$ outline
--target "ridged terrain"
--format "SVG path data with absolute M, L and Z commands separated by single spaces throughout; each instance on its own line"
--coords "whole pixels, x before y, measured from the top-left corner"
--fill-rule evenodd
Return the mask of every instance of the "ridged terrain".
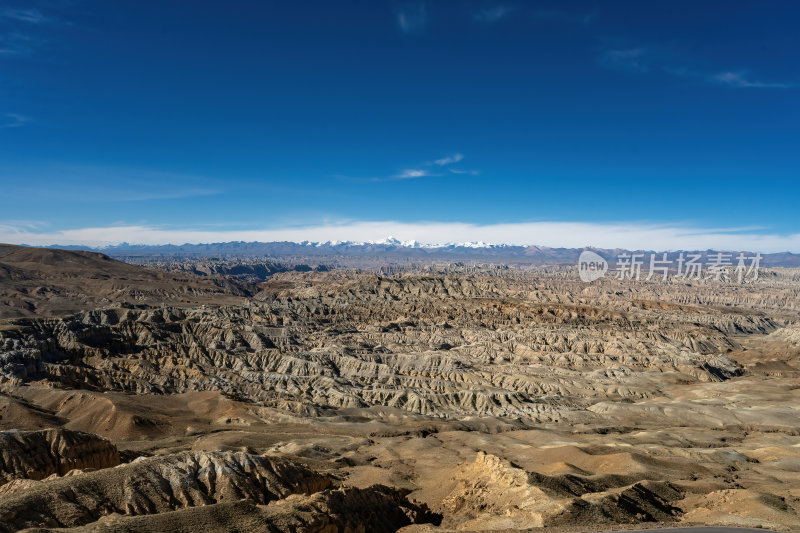
M 191 524 L 207 529 L 201 521 L 221 512 L 227 515 L 227 521 L 237 521 L 237 502 L 245 502 L 243 513 L 257 515 L 263 525 L 273 531 L 323 531 L 338 527 L 367 528 L 372 531 L 392 531 L 400 527 L 432 516 L 425 509 L 408 503 L 402 493 L 380 486 L 364 489 L 333 489 L 333 480 L 289 461 L 242 453 L 217 453 L 195 452 L 176 454 L 165 457 L 143 458 L 126 465 L 39 482 L 0 495 L 0 531 L 11 532 L 33 527 L 71 527 L 95 523 L 89 530 L 179 530 Z M 260 510 L 254 506 L 282 502 Z M 306 495 L 306 498 L 291 498 L 292 495 Z M 184 516 L 170 513 L 184 510 Z
M 578 281 L 574 269 L 558 267 L 524 271 L 495 266 L 446 265 L 382 276 L 352 271 L 275 271 L 245 299 L 216 284 L 226 295 L 221 302 L 173 302 L 162 305 L 104 305 L 55 317 L 20 316 L 0 322 L 0 428 L 3 441 L 0 513 L 8 529 L 74 527 L 87 531 L 240 530 L 301 531 L 427 531 L 546 528 L 555 531 L 662 523 L 680 524 L 715 523 L 790 530 L 800 526 L 800 276 L 794 270 L 766 270 L 756 285 L 602 280 L 589 285 Z
M 265 405 L 290 409 L 357 408 L 379 405 L 437 417 L 489 415 L 553 421 L 600 398 L 648 398 L 656 378 L 714 381 L 738 375 L 742 370 L 725 354 L 740 347 L 734 335 L 767 334 L 779 328 L 775 321 L 765 316 L 698 307 L 651 308 L 633 303 L 622 309 L 609 309 L 582 297 L 554 303 L 548 294 L 559 292 L 558 283 L 536 289 L 541 295 L 533 300 L 498 295 L 524 290 L 519 279 L 457 277 L 410 277 L 397 280 L 373 278 L 345 285 L 296 290 L 301 296 L 261 295 L 268 302 L 218 309 L 110 310 L 87 312 L 63 319 L 15 321 L 18 330 L 3 333 L 0 376 L 19 381 L 46 379 L 69 387 L 149 393 L 177 393 L 195 390 L 218 390 L 235 397 Z
M 63 475 L 72 470 L 79 469 L 98 469 L 116 466 L 120 461 L 118 450 L 113 444 L 94 435 L 61 429 L 50 429 L 39 431 L 0 431 L 0 485 L 15 479 L 28 479 L 39 480 L 52 475 Z

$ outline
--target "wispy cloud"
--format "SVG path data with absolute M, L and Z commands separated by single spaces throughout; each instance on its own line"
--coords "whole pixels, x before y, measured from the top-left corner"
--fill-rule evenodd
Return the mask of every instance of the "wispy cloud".
M 800 86 L 796 83 L 780 82 L 767 82 L 754 78 L 745 70 L 733 70 L 718 72 L 696 65 L 692 66 L 688 65 L 689 61 L 678 52 L 663 47 L 651 46 L 638 46 L 632 47 L 607 49 L 601 52 L 598 62 L 601 66 L 614 70 L 646 74 L 655 74 L 687 79 L 701 83 L 721 85 L 738 88 L 788 89 Z
M 0 122 L 0 128 L 15 128 L 20 127 L 30 122 L 30 118 L 23 115 L 12 113 L 8 113 L 4 115 L 5 119 L 4 121 Z
M 421 169 L 407 169 L 392 177 L 396 179 L 415 179 L 429 177 L 438 176 L 438 174 L 433 174 L 427 170 Z
M 473 13 L 474 20 L 487 23 L 495 23 L 511 15 L 517 8 L 513 6 L 495 6 L 493 7 L 479 10 Z
M 797 87 L 796 83 L 786 83 L 766 82 L 757 80 L 750 78 L 746 72 L 740 71 L 736 72 L 732 71 L 726 71 L 711 76 L 710 79 L 713 82 L 732 87 L 741 88 L 766 88 L 783 89 Z
M 440 166 L 444 166 L 459 162 L 463 160 L 463 155 L 459 153 L 458 153 L 438 159 L 433 162 L 436 165 Z
M 16 31 L 7 33 L 0 33 L 0 55 L 11 56 L 27 56 L 32 54 L 34 50 L 42 44 L 43 40 L 37 36 L 29 33 L 24 33 Z
M 454 174 L 471 175 L 476 176 L 474 175 L 479 175 L 479 171 L 475 170 L 463 170 L 459 169 L 449 168 L 448 171 Z
M 206 230 L 147 225 L 135 225 L 79 228 L 54 231 L 46 231 L 0 223 L 0 242 L 35 245 L 74 245 L 103 246 L 128 242 L 138 244 L 172 244 L 238 241 L 317 241 L 376 241 L 391 235 L 402 241 L 414 240 L 431 244 L 480 241 L 500 244 L 579 248 L 588 246 L 663 251 L 712 249 L 717 250 L 744 250 L 766 252 L 800 251 L 800 234 L 781 234 L 741 230 L 737 228 L 702 228 L 673 225 L 622 223 L 598 223 L 551 221 L 480 225 L 468 223 L 373 221 L 358 221 L 335 224 L 243 230 Z
M 404 33 L 412 33 L 420 31 L 425 28 L 427 21 L 427 9 L 425 3 L 421 1 L 415 2 L 407 2 L 398 7 L 395 12 L 398 26 Z
M 55 25 L 71 25 L 67 21 L 52 13 L 58 10 L 59 2 L 40 3 L 46 10 L 35 8 L 6 8 L 0 7 L 0 56 L 12 57 L 17 56 L 22 57 L 29 56 L 39 49 L 45 46 L 52 37 L 51 27 Z
M 413 167 L 404 169 L 394 174 L 386 176 L 375 176 L 367 178 L 361 178 L 339 174 L 333 176 L 334 178 L 346 181 L 359 182 L 383 182 L 399 180 L 408 180 L 440 177 L 448 175 L 440 173 L 446 169 L 436 167 L 447 167 L 447 171 L 452 174 L 459 174 L 476 175 L 480 172 L 473 170 L 463 170 L 450 167 L 450 165 L 461 162 L 464 158 L 463 154 L 459 153 L 456 153 L 419 164 Z
M 0 9 L 0 18 L 10 19 L 14 21 L 32 24 L 42 24 L 50 21 L 50 18 L 46 17 L 42 12 L 37 9 L 20 9 L 6 8 L 4 9 Z
M 464 157 L 462 153 L 456 153 L 425 163 L 424 166 L 429 167 L 448 167 L 447 170 L 452 174 L 458 174 L 477 175 L 479 171 L 469 170 L 463 170 L 450 167 L 450 165 L 463 161 Z M 395 179 L 411 179 L 433 177 L 438 177 L 442 175 L 423 168 L 416 168 L 414 169 L 408 169 L 392 177 Z
M 29 232 L 40 232 L 46 230 L 48 225 L 45 221 L 33 220 L 4 220 L 0 222 L 0 232 L 18 232 L 22 231 Z
M 445 167 L 448 167 L 447 169 L 451 174 L 462 175 L 478 175 L 480 171 L 474 170 L 467 170 L 449 167 L 450 165 L 461 162 L 464 158 L 463 154 L 457 153 L 450 155 L 433 161 L 433 165 Z

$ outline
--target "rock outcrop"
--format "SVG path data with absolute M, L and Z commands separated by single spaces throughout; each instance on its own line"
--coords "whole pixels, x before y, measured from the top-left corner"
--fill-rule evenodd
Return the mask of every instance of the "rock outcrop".
M 456 476 L 457 485 L 442 503 L 448 511 L 448 523 L 476 529 L 522 529 L 574 524 L 609 524 L 675 521 L 683 512 L 672 504 L 683 498 L 683 492 L 669 483 L 644 480 L 629 484 L 624 478 L 609 476 L 583 476 L 575 475 L 549 476 L 526 471 L 495 456 L 481 452 L 471 464 L 463 465 Z
M 161 513 L 185 508 L 246 499 L 256 504 L 264 504 L 295 494 L 311 494 L 333 487 L 331 479 L 289 461 L 243 453 L 216 453 L 196 452 L 149 458 L 142 458 L 121 466 L 46 481 L 0 496 L 0 531 L 14 531 L 30 527 L 70 527 L 87 524 L 109 514 L 134 515 Z
M 53 475 L 62 476 L 72 470 L 81 469 L 101 469 L 116 466 L 121 462 L 116 446 L 105 439 L 90 434 L 62 429 L 50 429 L 39 431 L 0 431 L 0 486 L 16 479 L 40 480 Z

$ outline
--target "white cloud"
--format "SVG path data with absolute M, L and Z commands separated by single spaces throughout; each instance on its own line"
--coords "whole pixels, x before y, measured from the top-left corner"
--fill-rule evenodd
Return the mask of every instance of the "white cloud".
M 180 229 L 156 226 L 120 226 L 71 229 L 49 232 L 38 230 L 29 226 L 0 225 L 0 242 L 35 245 L 75 245 L 104 246 L 126 242 L 138 244 L 170 244 L 251 241 L 376 241 L 391 235 L 402 241 L 414 240 L 425 243 L 470 242 L 478 241 L 519 245 L 533 244 L 554 247 L 583 247 L 588 246 L 666 251 L 671 250 L 742 250 L 766 252 L 800 251 L 800 234 L 779 234 L 737 229 L 692 228 L 674 225 L 619 223 L 553 222 L 532 222 L 482 225 L 463 223 L 426 222 L 365 221 L 300 227 L 289 227 L 255 230 L 232 230 Z
M 379 176 L 367 178 L 362 178 L 352 177 L 345 174 L 336 174 L 332 176 L 339 179 L 351 181 L 380 182 L 435 177 L 440 177 L 444 175 L 425 168 L 416 167 L 403 170 L 396 174 L 385 176 Z M 419 166 L 424 167 L 445 167 L 461 161 L 465 158 L 461 153 L 455 153 L 436 160 L 420 163 Z M 447 168 L 453 174 L 466 174 L 477 175 L 479 171 L 469 170 L 462 170 Z
M 407 169 L 398 174 L 392 177 L 395 179 L 413 179 L 427 177 L 435 176 L 435 174 L 431 174 L 429 171 L 422 169 Z
M 443 166 L 459 162 L 463 159 L 463 154 L 457 153 L 450 156 L 435 160 L 434 163 L 436 165 Z

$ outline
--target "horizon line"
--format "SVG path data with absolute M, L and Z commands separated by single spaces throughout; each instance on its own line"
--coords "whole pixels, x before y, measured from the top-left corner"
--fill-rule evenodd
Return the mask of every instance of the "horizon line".
M 228 242 L 357 243 L 410 244 L 422 247 L 449 246 L 461 244 L 475 246 L 535 246 L 551 248 L 584 248 L 673 251 L 682 250 L 744 250 L 767 253 L 800 253 L 800 233 L 782 234 L 757 228 L 706 228 L 675 224 L 634 223 L 555 222 L 549 221 L 483 224 L 449 222 L 352 221 L 347 223 L 251 230 L 214 230 L 174 229 L 153 225 L 134 225 L 79 228 L 47 232 L 39 226 L 0 223 L 0 242 L 32 246 L 82 246 L 96 248 L 115 246 L 125 243 L 132 246 L 150 246 L 224 243 Z

